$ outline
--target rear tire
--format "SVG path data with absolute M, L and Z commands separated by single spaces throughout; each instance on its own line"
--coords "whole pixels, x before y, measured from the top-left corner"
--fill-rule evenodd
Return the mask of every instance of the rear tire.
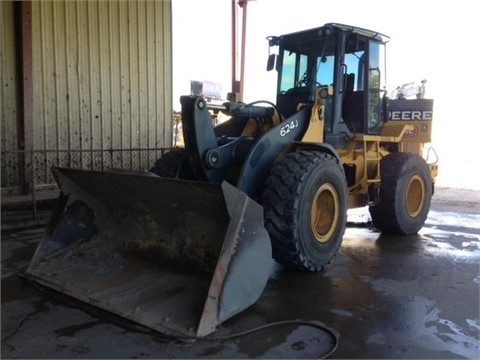
M 184 165 L 185 151 L 183 148 L 176 148 L 163 154 L 163 156 L 157 160 L 154 165 L 149 171 L 161 177 L 172 178 L 191 179 L 190 173 L 186 170 Z
M 273 167 L 267 178 L 262 196 L 262 203 L 265 215 L 265 225 L 272 241 L 273 256 L 276 261 L 287 266 L 310 271 L 319 271 L 332 261 L 339 249 L 345 232 L 347 207 L 347 186 L 343 169 L 336 158 L 326 153 L 302 151 L 288 154 Z
M 383 158 L 380 165 L 381 173 L 381 181 L 379 199 L 379 203 L 369 208 L 373 223 L 383 233 L 395 235 L 410 235 L 415 234 L 424 226 L 430 208 L 432 192 L 432 182 L 428 165 L 424 159 L 418 155 L 413 153 L 399 153 L 390 154 Z

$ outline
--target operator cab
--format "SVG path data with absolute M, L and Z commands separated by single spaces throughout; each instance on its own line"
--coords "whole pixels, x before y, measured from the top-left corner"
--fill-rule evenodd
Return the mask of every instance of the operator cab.
M 314 103 L 316 91 L 319 87 L 333 86 L 333 95 L 328 95 L 325 101 L 325 141 L 337 146 L 346 133 L 350 138 L 361 133 L 378 134 L 386 115 L 386 102 L 384 98 L 385 74 L 384 47 L 389 38 L 377 32 L 347 25 L 330 23 L 321 27 L 277 37 L 268 37 L 270 47 L 278 46 L 278 54 L 270 55 L 267 70 L 273 69 L 274 62 L 278 72 L 277 95 L 277 107 L 286 119 L 298 111 L 299 103 Z

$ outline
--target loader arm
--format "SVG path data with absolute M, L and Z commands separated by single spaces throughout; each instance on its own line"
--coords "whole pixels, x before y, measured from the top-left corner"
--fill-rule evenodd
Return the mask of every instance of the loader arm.
M 186 160 L 197 180 L 219 183 L 225 180 L 235 185 L 253 199 L 257 198 L 262 182 L 258 179 L 264 179 L 269 168 L 278 156 L 287 151 L 293 143 L 300 140 L 306 132 L 309 125 L 312 105 L 304 105 L 299 111 L 266 132 L 255 137 L 241 136 L 242 129 L 249 119 L 256 119 L 260 122 L 273 116 L 275 110 L 271 107 L 251 106 L 240 103 L 226 103 L 227 110 L 231 110 L 232 118 L 228 124 L 223 124 L 214 128 L 204 99 L 199 96 L 182 96 L 181 98 Z M 241 166 L 240 176 L 232 179 L 228 169 L 235 166 Z
M 182 125 L 185 144 L 185 150 L 186 160 L 195 178 L 199 180 L 220 183 L 225 179 L 227 175 L 224 168 L 208 168 L 205 163 L 205 152 L 209 149 L 216 149 L 218 145 L 211 117 L 207 108 L 206 103 L 202 97 L 198 96 L 182 96 L 180 100 L 182 108 Z
M 182 96 L 180 100 L 182 105 L 182 120 L 185 144 L 186 161 L 196 180 L 218 183 L 226 180 L 232 184 L 236 184 L 236 179 L 232 178 L 227 169 L 234 166 L 241 166 L 259 136 L 241 136 L 244 128 L 251 118 L 261 122 L 272 117 L 274 113 L 274 108 L 257 106 L 240 103 L 225 103 L 225 107 L 232 117 L 228 122 L 214 128 L 212 118 L 208 110 L 205 100 L 200 96 Z
M 300 140 L 305 133 L 309 125 L 312 105 L 306 105 L 301 110 L 277 125 L 259 139 L 250 151 L 245 161 L 238 181 L 237 188 L 245 193 L 251 198 L 256 199 L 260 192 L 269 168 L 280 155 L 288 151 L 294 142 Z

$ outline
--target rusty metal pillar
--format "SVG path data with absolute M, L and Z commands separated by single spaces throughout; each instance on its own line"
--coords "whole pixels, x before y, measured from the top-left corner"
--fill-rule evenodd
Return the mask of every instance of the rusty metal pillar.
M 232 65 L 231 73 L 232 77 L 231 82 L 232 80 L 231 87 L 231 94 L 229 94 L 228 100 L 232 101 L 236 101 L 237 94 L 240 90 L 240 85 L 237 79 L 237 20 L 238 14 L 236 0 L 232 0 L 231 4 L 232 6 L 232 18 L 231 23 L 232 27 L 231 31 L 232 37 L 232 51 L 231 55 Z
M 240 101 L 243 101 L 244 89 L 244 83 L 245 63 L 246 41 L 247 16 L 247 5 L 249 0 L 240 0 L 239 5 L 242 9 L 242 37 L 241 41 L 242 41 L 241 45 L 240 72 Z
M 243 101 L 244 83 L 245 55 L 246 43 L 247 12 L 247 4 L 249 0 L 232 0 L 232 92 L 228 100 L 240 102 Z M 237 62 L 239 49 L 237 36 L 238 26 L 238 7 L 242 8 L 242 24 L 241 35 L 240 58 L 240 68 Z

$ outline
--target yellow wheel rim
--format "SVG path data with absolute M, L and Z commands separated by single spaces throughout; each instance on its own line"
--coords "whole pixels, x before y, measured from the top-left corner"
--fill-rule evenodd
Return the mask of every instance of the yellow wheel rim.
M 339 217 L 339 201 L 338 194 L 335 188 L 332 184 L 327 183 L 322 185 L 316 192 L 313 200 L 311 212 L 311 228 L 316 240 L 321 243 L 325 243 L 329 241 L 335 232 Z
M 406 209 L 409 216 L 414 217 L 418 216 L 422 210 L 424 206 L 426 194 L 426 188 L 424 180 L 420 175 L 414 175 L 410 180 L 407 185 L 406 198 Z

